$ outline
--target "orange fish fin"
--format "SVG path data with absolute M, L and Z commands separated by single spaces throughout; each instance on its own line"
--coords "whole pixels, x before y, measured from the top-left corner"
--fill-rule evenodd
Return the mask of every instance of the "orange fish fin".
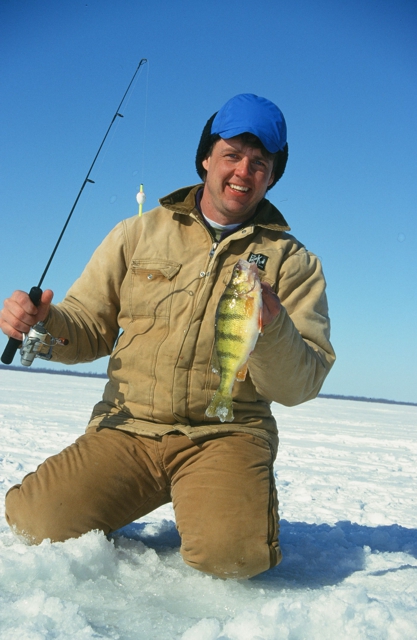
M 236 375 L 236 380 L 240 382 L 245 380 L 247 373 L 248 368 L 246 362 L 239 370 Z
M 249 296 L 247 296 L 245 300 L 245 312 L 247 317 L 251 317 L 254 311 L 255 303 L 255 301 L 253 297 Z
M 262 305 L 259 310 L 259 315 L 258 322 L 259 332 L 262 336 L 263 332 L 263 310 Z

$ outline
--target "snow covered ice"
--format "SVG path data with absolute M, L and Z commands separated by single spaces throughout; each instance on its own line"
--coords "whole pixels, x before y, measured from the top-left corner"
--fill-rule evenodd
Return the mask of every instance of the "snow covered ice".
M 415 478 L 417 463 L 417 407 L 320 398 L 292 409 L 273 405 L 280 430 L 280 448 L 275 467 L 280 501 L 282 564 L 250 581 L 224 581 L 196 572 L 182 562 L 171 505 L 167 505 L 114 534 L 110 539 L 94 531 L 76 540 L 33 547 L 24 544 L 10 532 L 1 509 L 0 534 L 0 637 L 10 640 L 79 639 L 158 640 L 217 640 L 376 639 L 405 640 L 417 638 L 417 513 L 415 495 Z M 99 400 L 105 380 L 100 379 L 0 370 L 0 488 L 2 504 L 7 490 L 51 454 L 61 450 L 83 432 L 94 403 Z

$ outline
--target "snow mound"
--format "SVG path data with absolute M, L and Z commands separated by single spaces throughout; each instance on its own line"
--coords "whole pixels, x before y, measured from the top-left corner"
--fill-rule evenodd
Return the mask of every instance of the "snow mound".
M 414 640 L 417 636 L 417 514 L 415 507 L 415 471 L 417 464 L 417 408 L 320 399 L 292 409 L 273 407 L 281 428 L 280 447 L 275 469 L 280 500 L 282 563 L 272 570 L 246 581 L 224 581 L 195 571 L 183 563 L 172 508 L 169 504 L 107 537 L 99 532 L 91 532 L 76 540 L 30 547 L 14 536 L 0 515 L 0 636 L 9 640 L 53 640 L 107 638 L 117 640 L 332 640 L 336 638 L 392 640 Z M 48 456 L 63 448 L 81 434 L 103 385 L 101 380 L 0 371 L 0 386 L 5 392 L 0 400 L 0 493 L 3 501 L 6 490 Z M 38 392 L 41 387 L 48 388 L 48 395 Z

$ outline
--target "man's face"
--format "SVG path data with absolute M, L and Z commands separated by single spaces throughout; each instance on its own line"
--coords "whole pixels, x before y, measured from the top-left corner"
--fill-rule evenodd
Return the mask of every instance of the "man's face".
M 265 194 L 268 187 L 273 181 L 273 159 L 264 156 L 261 150 L 249 145 L 239 136 L 227 140 L 221 139 L 215 143 L 211 155 L 204 160 L 202 164 L 207 173 L 201 204 L 202 211 L 208 218 L 221 224 L 227 224 L 243 222 L 252 216 L 258 204 Z

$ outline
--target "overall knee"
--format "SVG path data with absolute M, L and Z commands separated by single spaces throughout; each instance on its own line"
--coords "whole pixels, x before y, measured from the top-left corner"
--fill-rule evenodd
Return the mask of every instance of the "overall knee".
M 20 491 L 21 485 L 16 485 L 11 488 L 6 495 L 5 502 L 5 515 L 7 523 L 14 532 L 31 544 L 39 544 L 44 538 L 39 533 L 37 525 L 37 513 L 32 513 L 22 499 Z
M 20 537 L 30 544 L 40 544 L 43 540 L 48 539 L 53 542 L 62 541 L 77 535 L 72 534 L 67 523 L 57 516 L 53 511 L 47 500 L 37 500 L 36 497 L 22 490 L 22 485 L 16 485 L 10 489 L 6 496 L 5 505 L 5 514 L 7 522 L 13 531 Z
M 190 566 L 202 572 L 224 579 L 248 579 L 267 570 L 279 562 L 279 560 L 265 541 L 258 543 L 254 541 L 243 541 L 239 544 L 232 541 L 228 542 L 224 540 L 219 541 L 197 540 L 193 541 L 189 540 L 182 543 L 181 552 L 184 561 Z

